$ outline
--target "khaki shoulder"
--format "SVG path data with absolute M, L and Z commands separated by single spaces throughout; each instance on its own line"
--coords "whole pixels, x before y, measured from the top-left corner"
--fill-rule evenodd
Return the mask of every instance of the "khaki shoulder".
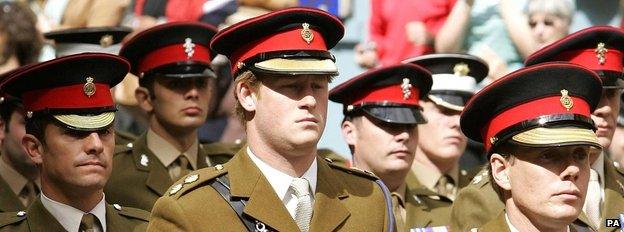
M 23 221 L 27 218 L 26 215 L 25 211 L 21 211 L 17 212 L 6 212 L 0 213 L 0 228 L 10 225 L 17 224 Z
M 203 168 L 193 172 L 184 177 L 179 180 L 168 189 L 165 195 L 177 199 L 196 188 L 196 187 L 206 185 L 212 180 L 227 173 L 227 171 L 223 165 L 219 164 L 212 167 Z
M 115 145 L 114 151 L 114 155 L 129 153 L 132 153 L 133 149 L 133 143 L 131 142 L 124 144 L 119 144 Z
M 201 148 L 205 151 L 207 155 L 211 156 L 212 155 L 222 155 L 233 156 L 242 148 L 239 144 L 231 143 L 227 143 L 218 142 L 214 143 L 205 143 L 201 144 Z
M 359 169 L 352 167 L 350 168 L 342 166 L 343 165 L 333 163 L 329 161 L 325 160 L 329 166 L 332 169 L 352 175 L 368 179 L 374 181 L 378 180 L 379 178 L 375 175 L 372 172 Z
M 113 208 L 118 212 L 118 214 L 131 219 L 136 219 L 141 220 L 147 222 L 149 221 L 150 212 L 141 209 L 123 206 L 122 206 L 118 204 L 112 204 Z
M 489 170 L 487 169 L 483 169 L 477 173 L 472 179 L 470 183 L 470 185 L 481 188 L 485 186 L 490 183 Z
M 624 165 L 620 165 L 620 164 L 614 161 L 613 163 L 615 168 L 620 175 L 624 176 Z
M 331 163 L 338 164 L 347 167 L 352 166 L 349 164 L 351 164 L 349 160 L 345 159 L 344 157 L 330 149 L 322 148 L 321 148 L 317 150 L 317 154 L 322 158 L 326 160 Z

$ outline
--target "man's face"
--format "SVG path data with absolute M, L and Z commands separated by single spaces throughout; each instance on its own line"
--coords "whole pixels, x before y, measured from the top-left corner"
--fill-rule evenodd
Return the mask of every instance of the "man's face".
M 15 110 L 11 115 L 11 117 L 6 126 L 5 137 L 4 141 L 2 145 L 2 155 L 6 155 L 14 166 L 22 171 L 36 168 L 33 162 L 28 156 L 26 152 L 22 146 L 22 139 L 25 134 L 25 121 L 22 110 Z
M 620 106 L 620 99 L 621 89 L 604 89 L 598 106 L 592 114 L 591 117 L 595 123 L 596 127 L 597 127 L 596 134 L 598 137 L 599 142 L 603 148 L 607 149 L 610 145 L 614 134 L 619 110 Z
M 609 150 L 612 160 L 619 163 L 621 167 L 624 167 L 624 127 L 618 126 L 615 131 L 613 138 L 613 140 L 609 148 Z
M 459 125 L 460 117 L 460 112 L 437 106 L 437 105 L 430 101 L 421 101 L 424 116 L 428 119 L 428 123 L 419 125 L 419 130 L 418 149 L 424 153 L 427 157 L 435 163 L 447 163 L 450 161 L 456 161 L 463 153 L 467 144 L 467 139 L 462 133 Z
M 511 165 L 508 169 L 509 178 L 513 200 L 517 208 L 532 221 L 546 220 L 561 221 L 573 221 L 581 211 L 586 193 L 590 168 L 589 155 L 601 151 L 590 146 L 578 145 L 572 146 L 545 148 L 533 148 L 521 149 L 511 161 Z
M 40 171 L 43 180 L 54 185 L 58 188 L 87 188 L 95 190 L 103 189 L 112 171 L 112 161 L 114 146 L 114 131 L 112 126 L 98 131 L 90 132 L 85 132 L 73 130 L 58 126 L 54 123 L 49 123 L 45 129 L 45 141 L 41 146 L 41 156 Z
M 537 12 L 530 15 L 529 20 L 529 24 L 532 33 L 534 37 L 537 41 L 540 48 L 550 44 L 564 37 L 568 34 L 570 24 L 568 20 L 561 17 L 543 12 Z
M 201 77 L 187 78 L 172 78 L 158 77 L 154 83 L 152 104 L 153 110 L 153 115 L 158 123 L 168 130 L 182 130 L 195 129 L 199 127 L 204 123 L 209 112 L 209 105 L 212 99 L 214 90 L 211 87 L 214 81 L 212 78 Z
M 350 146 L 353 146 L 353 155 L 354 165 L 359 168 L 373 172 L 381 176 L 394 172 L 405 172 L 409 170 L 413 161 L 418 141 L 418 129 L 415 124 L 410 125 L 394 124 L 383 122 L 368 116 L 360 116 L 353 119 L 352 124 L 354 128 L 351 135 L 344 135 L 353 137 L 347 140 Z
M 247 104 L 255 104 L 252 128 L 247 127 L 255 132 L 264 142 L 283 150 L 292 150 L 302 148 L 311 148 L 316 146 L 324 130 L 327 115 L 328 93 L 328 87 L 329 77 L 316 75 L 299 75 L 297 76 L 278 76 L 262 78 L 255 91 L 252 95 L 253 100 Z

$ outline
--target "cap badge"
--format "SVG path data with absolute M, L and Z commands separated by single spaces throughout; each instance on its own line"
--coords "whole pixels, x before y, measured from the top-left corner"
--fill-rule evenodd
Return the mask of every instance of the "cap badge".
M 455 75 L 458 76 L 467 76 L 470 71 L 470 70 L 467 64 L 465 63 L 456 63 L 453 69 Z
M 26 114 L 27 118 L 32 118 L 33 116 L 33 112 L 31 111 L 27 111 Z
M 2 104 L 5 100 L 5 98 L 4 97 L 0 97 L 0 104 Z
M 90 77 L 87 77 L 86 79 L 87 83 L 84 84 L 83 89 L 84 93 L 89 97 L 93 96 L 94 95 L 96 91 L 96 87 L 94 83 L 93 84 L 94 78 Z
M 194 52 L 195 44 L 193 43 L 191 38 L 186 38 L 183 46 L 185 50 L 184 50 L 187 55 L 187 58 L 189 58 L 193 57 Z
M 562 95 L 560 99 L 560 101 L 563 107 L 568 111 L 573 107 L 573 102 L 572 98 L 568 95 L 568 91 L 564 89 L 560 91 Z
M 490 144 L 494 145 L 498 140 L 498 138 L 496 137 L 490 137 L 489 141 L 490 139 Z
M 595 50 L 596 56 L 598 58 L 599 64 L 603 65 L 606 61 L 606 57 L 605 55 L 608 51 L 609 50 L 605 48 L 605 44 L 601 42 L 599 42 Z
M 410 80 L 407 78 L 403 78 L 401 86 L 402 91 L 404 100 L 405 99 L 408 99 L 411 95 L 412 94 L 411 91 L 412 85 L 410 84 Z
M 112 45 L 114 41 L 113 40 L 113 36 L 111 35 L 106 35 L 102 36 L 99 42 L 100 42 L 100 46 L 104 48 L 108 47 Z
M 303 23 L 302 25 L 303 29 L 301 31 L 301 36 L 305 42 L 306 41 L 309 45 L 314 38 L 314 35 L 310 29 L 309 28 L 310 25 L 307 23 Z

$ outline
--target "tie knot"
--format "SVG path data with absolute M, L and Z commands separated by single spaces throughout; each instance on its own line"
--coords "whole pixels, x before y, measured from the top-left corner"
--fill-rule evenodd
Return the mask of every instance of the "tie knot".
M 599 176 L 597 172 L 598 171 L 593 170 L 595 169 L 590 169 L 590 176 L 589 180 L 592 181 L 599 181 Z
M 309 183 L 307 179 L 301 178 L 294 178 L 291 184 L 291 186 L 294 191 L 296 196 L 299 197 L 309 195 Z
M 94 214 L 89 213 L 88 214 L 84 214 L 81 220 L 80 225 L 80 230 L 83 231 L 89 232 L 94 231 L 95 225 L 97 219 Z

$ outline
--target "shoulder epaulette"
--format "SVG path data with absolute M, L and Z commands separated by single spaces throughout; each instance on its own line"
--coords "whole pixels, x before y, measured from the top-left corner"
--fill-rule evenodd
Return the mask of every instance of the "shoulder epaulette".
M 26 215 L 25 211 L 20 211 L 18 212 L 6 212 L 0 213 L 0 228 L 9 225 L 17 223 L 26 219 Z
M 198 186 L 203 184 L 213 179 L 222 175 L 226 174 L 227 172 L 223 165 L 219 164 L 212 167 L 204 168 L 193 172 L 184 177 L 179 180 L 167 190 L 165 196 L 170 196 L 176 198 L 183 196 L 184 194 Z
M 129 207 L 122 206 L 118 204 L 112 204 L 113 207 L 119 214 L 124 216 L 142 220 L 147 222 L 149 219 L 150 213 L 147 211 L 140 209 Z
M 624 166 L 619 164 L 620 163 L 614 162 L 614 166 L 617 171 L 618 171 L 620 175 L 624 176 Z
M 489 183 L 490 180 L 489 175 L 489 171 L 487 170 L 482 170 L 484 171 L 480 171 L 477 175 L 475 175 L 471 181 L 471 184 L 480 187 L 482 187 Z
M 215 143 L 201 144 L 201 148 L 205 151 L 207 155 L 223 155 L 234 156 L 242 147 L 239 145 L 232 143 L 222 143 L 218 142 L 220 143 Z
M 361 170 L 356 168 L 350 168 L 346 167 L 326 161 L 329 166 L 333 169 L 335 169 L 343 172 L 361 177 L 363 177 L 374 181 L 380 179 L 370 171 Z
M 133 150 L 133 145 L 132 143 L 128 143 L 126 144 L 121 144 L 115 145 L 114 152 L 114 154 L 125 153 Z

